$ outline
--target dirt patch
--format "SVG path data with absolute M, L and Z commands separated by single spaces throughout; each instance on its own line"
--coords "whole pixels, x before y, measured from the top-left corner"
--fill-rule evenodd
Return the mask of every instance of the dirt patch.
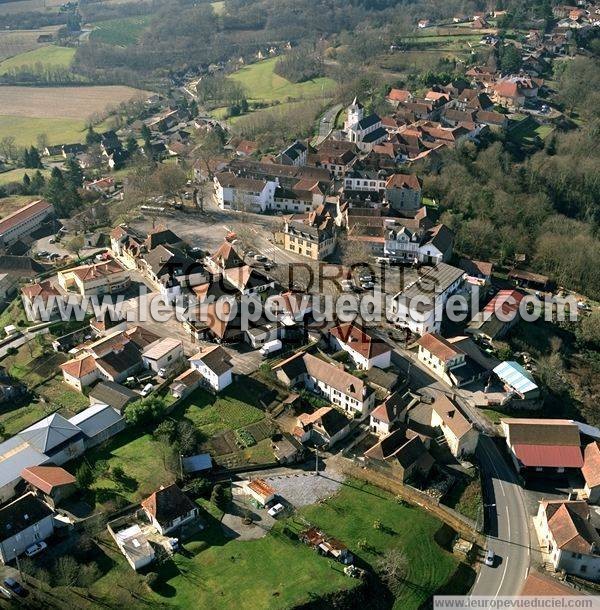
M 21 117 L 86 119 L 92 115 L 102 113 L 108 108 L 116 106 L 120 103 L 138 97 L 145 97 L 150 94 L 145 91 L 123 86 L 73 87 L 63 87 L 57 88 L 35 87 L 1 86 L 0 91 L 0 114 Z

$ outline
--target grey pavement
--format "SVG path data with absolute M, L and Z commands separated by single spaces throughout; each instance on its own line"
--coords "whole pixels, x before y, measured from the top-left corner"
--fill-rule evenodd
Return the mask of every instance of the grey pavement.
M 277 496 L 286 502 L 296 508 L 314 504 L 336 493 L 341 487 L 343 483 L 344 477 L 329 470 L 326 472 L 320 472 L 318 475 L 313 472 L 297 472 L 293 474 L 288 473 L 274 476 L 265 477 L 265 480 L 276 490 Z

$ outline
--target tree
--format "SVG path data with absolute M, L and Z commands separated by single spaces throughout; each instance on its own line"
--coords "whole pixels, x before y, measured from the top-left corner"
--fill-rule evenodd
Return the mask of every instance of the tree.
M 29 150 L 28 161 L 29 164 L 25 167 L 32 168 L 42 168 L 43 166 L 39 152 L 35 146 L 31 146 Z
M 385 551 L 383 555 L 376 561 L 376 568 L 382 580 L 388 587 L 392 593 L 397 592 L 404 579 L 407 572 L 408 562 L 406 557 L 403 552 L 397 549 L 392 548 Z
M 84 247 L 84 239 L 83 235 L 75 235 L 68 240 L 65 244 L 65 248 L 70 252 L 76 255 L 79 260 L 80 257 L 80 252 Z
M 0 155 L 4 156 L 6 160 L 11 161 L 16 159 L 18 150 L 16 146 L 16 139 L 12 136 L 4 136 L 0 141 Z
M 22 182 L 23 188 L 25 194 L 29 194 L 31 191 L 31 180 L 28 174 L 26 172 L 23 176 Z
M 158 424 L 153 433 L 154 438 L 166 444 L 171 444 L 174 440 L 176 435 L 177 429 L 176 422 L 171 419 L 168 419 Z
M 578 337 L 583 343 L 591 346 L 595 349 L 600 349 L 600 312 L 595 311 L 582 318 L 578 331 Z
M 147 155 L 151 148 L 152 133 L 148 126 L 144 124 L 141 129 L 141 136 L 144 142 L 144 149 Z
M 40 194 L 43 190 L 45 186 L 45 179 L 41 172 L 38 169 L 33 175 L 30 185 L 30 194 Z
M 54 569 L 54 575 L 55 585 L 60 586 L 71 587 L 76 586 L 80 567 L 75 559 L 69 555 L 61 555 L 57 560 Z
M 194 454 L 197 450 L 199 438 L 198 435 L 198 431 L 192 423 L 186 420 L 182 420 L 177 425 L 177 440 L 180 454 L 186 456 Z
M 49 145 L 49 142 L 48 137 L 46 133 L 42 133 L 37 135 L 36 139 L 36 143 L 39 150 L 43 152 Z
M 83 462 L 76 470 L 76 477 L 77 483 L 80 488 L 84 490 L 89 489 L 94 480 L 94 475 L 90 467 L 87 462 Z
M 135 402 L 128 405 L 125 410 L 125 418 L 128 423 L 134 425 L 155 421 L 163 415 L 166 407 L 164 400 L 158 396 L 153 396 L 140 401 Z
M 92 125 L 89 125 L 88 128 L 86 135 L 86 143 L 88 146 L 99 143 L 101 140 L 101 136 L 96 132 L 95 131 Z
M 62 171 L 56 166 L 52 169 L 50 177 L 47 183 L 44 195 L 47 200 L 54 205 L 59 206 L 61 205 L 65 189 L 65 183 Z
M 0 442 L 3 442 L 8 436 L 6 432 L 6 428 L 5 428 L 4 424 L 0 423 Z
M 187 173 L 178 165 L 165 164 L 159 166 L 154 172 L 152 178 L 152 184 L 155 191 L 168 197 L 175 198 L 179 198 L 183 205 L 182 191 L 185 189 L 187 181 Z
M 137 152 L 138 148 L 139 148 L 136 140 L 133 136 L 129 136 L 126 142 L 126 150 L 129 156 L 133 156 L 135 152 Z
M 508 73 L 513 73 L 518 72 L 521 67 L 522 63 L 521 55 L 517 48 L 512 44 L 507 44 L 500 49 L 500 59 L 499 63 L 501 71 Z
M 84 177 L 82 168 L 74 157 L 69 157 L 65 163 L 65 167 L 64 178 L 66 187 L 74 191 L 82 187 Z
M 211 502 L 218 508 L 223 511 L 226 509 L 229 501 L 230 491 L 226 485 L 222 483 L 216 483 L 211 494 Z

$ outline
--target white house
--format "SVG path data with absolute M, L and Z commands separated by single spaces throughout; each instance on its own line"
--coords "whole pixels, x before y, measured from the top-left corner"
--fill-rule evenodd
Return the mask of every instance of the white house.
M 451 452 L 456 457 L 460 457 L 473 454 L 477 446 L 479 436 L 476 428 L 469 422 L 456 405 L 446 395 L 441 392 L 435 391 L 434 394 L 435 399 L 432 405 L 431 426 L 440 428 L 447 442 Z
M 417 342 L 418 346 L 418 360 L 426 366 L 437 376 L 441 378 L 449 385 L 454 385 L 454 380 L 450 375 L 450 371 L 466 364 L 466 354 L 458 348 L 441 336 L 435 333 L 427 333 L 421 337 Z
M 569 574 L 596 581 L 600 580 L 600 536 L 591 522 L 590 509 L 587 503 L 582 500 L 558 500 L 554 501 L 541 501 L 535 522 L 542 549 L 548 553 L 551 563 L 556 571 L 563 570 Z
M 153 525 L 159 533 L 164 535 L 197 518 L 199 514 L 199 509 L 181 490 L 177 485 L 172 484 L 166 487 L 162 487 L 147 498 L 141 502 L 142 508 Z
M 366 418 L 374 406 L 375 394 L 369 386 L 361 379 L 345 371 L 342 365 L 337 366 L 307 353 L 298 353 L 278 365 L 273 369 L 280 381 L 289 387 L 302 385 L 313 392 L 326 398 L 332 403 L 348 413 L 357 417 Z
M 329 331 L 331 346 L 337 350 L 343 350 L 348 353 L 355 366 L 359 369 L 368 370 L 375 366 L 384 369 L 389 367 L 391 363 L 391 356 L 392 350 L 390 346 L 379 339 L 374 338 L 352 323 L 347 323 L 336 326 Z
M 31 545 L 49 538 L 54 532 L 53 510 L 33 493 L 29 492 L 16 500 L 0 509 L 0 561 L 5 564 L 21 554 Z
M 184 357 L 183 345 L 181 340 L 167 337 L 156 341 L 145 348 L 142 353 L 142 359 L 145 365 L 153 371 L 157 372 L 164 368 L 168 370 L 175 362 Z
M 201 374 L 207 385 L 215 391 L 219 392 L 232 383 L 233 362 L 225 349 L 218 345 L 206 347 L 202 349 L 189 359 L 191 368 L 196 370 Z
M 132 568 L 137 571 L 153 562 L 155 558 L 155 552 L 138 524 L 134 524 L 113 534 L 109 524 L 109 529 L 119 548 Z
M 391 433 L 397 423 L 402 420 L 402 415 L 413 406 L 419 402 L 419 398 L 410 392 L 406 392 L 396 391 L 389 396 L 378 406 L 370 413 L 370 423 L 369 427 L 372 432 L 379 436 L 384 437 Z
M 397 326 L 408 329 L 415 334 L 421 335 L 431 332 L 439 332 L 443 316 L 444 307 L 449 297 L 458 292 L 462 286 L 466 275 L 464 271 L 444 263 L 440 263 L 424 273 L 421 277 L 402 292 L 396 294 L 392 300 L 392 312 L 395 316 Z
M 241 177 L 231 172 L 224 172 L 214 176 L 214 190 L 216 202 L 221 209 L 230 210 L 239 210 L 259 212 L 263 212 L 273 204 L 278 183 L 274 181 Z
M 84 265 L 58 272 L 57 276 L 58 282 L 65 291 L 74 291 L 83 296 L 110 294 L 118 293 L 126 289 L 130 284 L 130 272 L 122 267 L 115 260 L 111 260 L 98 264 Z

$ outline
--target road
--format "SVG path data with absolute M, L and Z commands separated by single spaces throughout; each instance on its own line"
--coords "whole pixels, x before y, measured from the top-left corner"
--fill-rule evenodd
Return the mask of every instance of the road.
M 484 490 L 485 525 L 487 534 L 487 548 L 491 548 L 497 556 L 494 567 L 482 566 L 470 595 L 492 596 L 518 594 L 528 573 L 531 558 L 530 537 L 530 521 L 526 508 L 522 491 L 512 465 L 508 464 L 497 448 L 492 438 L 485 433 L 495 432 L 483 415 L 460 396 L 460 392 L 454 397 L 467 417 L 482 431 L 476 453 L 480 467 Z M 405 372 L 410 373 L 410 385 L 414 388 L 431 386 L 450 394 L 446 386 L 435 378 L 410 354 L 404 350 L 394 349 L 391 360 Z
M 337 104 L 325 112 L 320 119 L 319 124 L 319 134 L 316 140 L 317 145 L 327 138 L 335 126 L 335 121 L 338 114 L 343 108 L 343 104 Z
M 496 555 L 496 561 L 493 567 L 482 565 L 470 595 L 501 596 L 518 595 L 529 570 L 531 554 L 529 527 L 530 523 L 523 498 L 523 493 L 513 469 L 505 460 L 496 447 L 491 438 L 481 434 L 477 454 L 483 475 L 484 487 L 484 508 L 487 512 L 486 517 L 486 524 L 488 547 L 492 549 Z

